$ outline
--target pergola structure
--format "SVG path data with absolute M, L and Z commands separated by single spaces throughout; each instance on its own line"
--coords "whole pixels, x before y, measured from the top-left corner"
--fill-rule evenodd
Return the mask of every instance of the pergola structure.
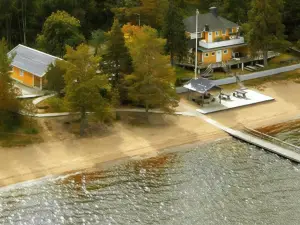
M 221 96 L 222 91 L 223 90 L 212 81 L 205 78 L 198 78 L 196 79 L 192 79 L 183 86 L 189 90 L 189 91 L 196 92 L 200 94 L 202 99 L 202 103 L 204 102 L 204 98 L 206 94 L 213 90 L 219 90 Z M 221 97 L 220 99 L 219 98 L 221 104 Z

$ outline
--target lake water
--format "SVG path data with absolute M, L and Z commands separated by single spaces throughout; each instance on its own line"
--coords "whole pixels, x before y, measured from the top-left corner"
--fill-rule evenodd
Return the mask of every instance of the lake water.
M 114 166 L 106 170 L 101 170 L 72 175 L 66 178 L 54 179 L 47 179 L 42 182 L 21 187 L 0 190 L 0 224 L 143 224 L 184 225 L 203 224 L 208 225 L 212 224 L 223 225 L 247 224 L 251 225 L 258 224 L 279 224 L 300 224 L 300 166 L 289 161 L 252 146 L 233 140 L 228 140 L 187 150 L 182 152 L 172 153 L 150 159 L 125 163 L 121 165 Z

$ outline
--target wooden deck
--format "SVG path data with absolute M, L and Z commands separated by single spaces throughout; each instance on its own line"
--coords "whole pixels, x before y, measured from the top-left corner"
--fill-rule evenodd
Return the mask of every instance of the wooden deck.
M 231 66 L 240 64 L 244 63 L 248 63 L 250 62 L 263 60 L 263 56 L 261 54 L 260 56 L 254 57 L 243 57 L 236 59 L 232 59 L 226 62 L 227 65 Z M 220 63 L 206 64 L 201 63 L 198 65 L 198 69 L 204 69 L 208 67 L 210 64 L 212 67 L 212 69 L 224 67 L 221 61 Z M 180 62 L 182 63 L 177 63 L 175 64 L 182 67 L 191 68 L 195 68 L 195 65 L 190 63 Z M 279 53 L 273 52 L 269 52 L 268 55 L 268 59 L 274 58 L 275 57 L 279 55 Z
M 199 118 L 200 117 L 207 122 L 215 126 L 224 131 L 230 135 L 238 139 L 262 148 L 268 151 L 276 154 L 283 157 L 295 162 L 300 163 L 300 155 L 296 152 L 291 150 L 272 143 L 268 141 L 262 139 L 256 136 L 236 130 L 230 128 L 222 125 L 216 121 L 209 118 L 203 115 L 199 114 Z M 295 146 L 293 146 L 297 148 L 299 147 Z

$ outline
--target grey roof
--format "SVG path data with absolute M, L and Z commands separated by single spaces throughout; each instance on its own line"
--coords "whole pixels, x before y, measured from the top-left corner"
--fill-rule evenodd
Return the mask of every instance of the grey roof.
M 198 79 L 193 79 L 188 82 L 188 83 L 184 85 L 184 87 L 190 90 L 203 94 L 210 90 L 214 88 L 216 88 L 221 89 L 213 81 L 203 78 L 196 78 Z
M 220 16 L 216 16 L 211 13 L 208 13 L 204 14 L 199 14 L 198 19 L 198 31 L 200 32 L 204 30 L 206 24 L 207 25 L 209 26 L 209 31 L 216 31 L 229 28 L 238 27 L 239 27 L 239 25 L 224 18 Z M 192 16 L 185 19 L 184 22 L 186 29 L 187 32 L 194 33 L 196 32 L 196 16 Z
M 10 56 L 13 54 L 16 54 L 11 65 L 28 72 L 37 76 L 42 77 L 44 76 L 47 70 L 49 65 L 53 63 L 57 60 L 61 60 L 60 58 L 53 56 L 37 50 L 21 45 L 19 45 L 16 47 L 7 54 Z

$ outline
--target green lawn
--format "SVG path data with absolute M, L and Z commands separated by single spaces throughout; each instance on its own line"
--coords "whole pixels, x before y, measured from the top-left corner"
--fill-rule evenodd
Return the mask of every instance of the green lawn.
M 0 132 L 0 146 L 5 147 L 12 147 L 25 146 L 30 144 L 39 143 L 43 141 L 42 137 L 39 134 L 39 127 L 36 120 L 31 118 L 24 117 L 21 125 L 20 127 L 11 131 L 4 132 Z
M 37 108 L 42 109 L 44 109 L 44 113 L 50 113 L 57 112 L 55 113 L 64 112 L 68 112 L 69 110 L 65 103 L 63 99 L 56 96 L 53 96 L 41 102 L 37 105 Z

